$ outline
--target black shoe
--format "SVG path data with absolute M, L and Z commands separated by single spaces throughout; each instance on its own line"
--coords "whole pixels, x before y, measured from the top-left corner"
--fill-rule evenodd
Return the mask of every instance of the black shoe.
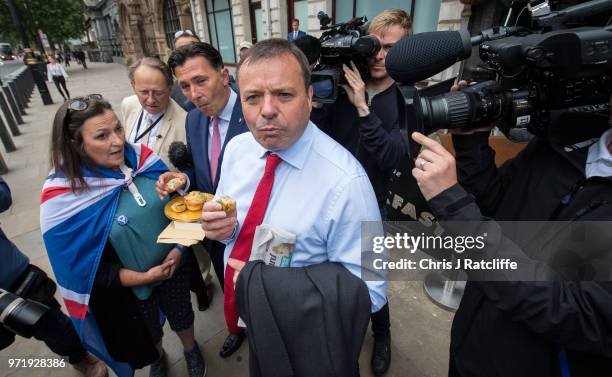
M 166 356 L 165 351 L 160 358 L 150 365 L 150 368 L 149 377 L 167 377 L 168 373 L 167 357 Z
M 224 343 L 219 353 L 220 357 L 225 358 L 231 355 L 239 349 L 245 337 L 244 331 L 237 334 L 229 334 Z
M 196 342 L 192 350 L 188 352 L 184 352 L 185 360 L 187 365 L 188 377 L 204 377 L 207 372 L 207 364 L 202 356 L 201 352 L 197 343 Z
M 391 359 L 390 335 L 385 337 L 379 337 L 379 339 L 375 338 L 374 345 L 371 362 L 371 366 L 374 376 L 379 377 L 385 374 L 389 368 Z
M 205 288 L 203 289 L 199 289 L 195 291 L 198 304 L 198 310 L 201 311 L 205 311 L 210 307 L 212 300 L 213 295 L 211 291 L 209 294 L 209 289 Z

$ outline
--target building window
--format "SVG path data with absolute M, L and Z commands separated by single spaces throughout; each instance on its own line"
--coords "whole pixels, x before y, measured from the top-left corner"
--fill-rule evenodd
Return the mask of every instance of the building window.
M 180 21 L 177 13 L 177 9 L 174 0 L 164 0 L 163 7 L 164 24 L 164 28 L 166 36 L 166 41 L 168 46 L 170 50 L 174 50 L 174 34 L 181 29 Z
M 263 17 L 262 9 L 261 0 L 250 0 L 250 16 L 251 24 L 252 42 L 255 43 L 264 39 L 265 39 Z
M 355 17 L 359 17 L 366 16 L 368 20 L 372 20 L 376 15 L 385 9 L 392 8 L 400 8 L 411 14 L 414 0 L 387 0 L 383 1 L 377 0 L 335 0 L 334 14 L 335 22 L 336 23 L 346 22 Z
M 211 44 L 218 49 L 223 59 L 224 63 L 236 63 L 236 54 L 234 40 L 233 26 L 230 3 L 229 0 L 206 0 L 206 8 L 209 30 L 211 38 Z

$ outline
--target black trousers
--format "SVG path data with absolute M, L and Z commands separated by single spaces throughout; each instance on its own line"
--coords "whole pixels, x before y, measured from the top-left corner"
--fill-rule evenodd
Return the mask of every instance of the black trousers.
M 193 326 L 194 320 L 194 313 L 192 307 L 189 287 L 190 285 L 191 265 L 188 260 L 184 260 L 176 270 L 172 278 L 164 281 L 154 288 L 153 292 L 150 297 L 144 300 L 138 300 L 137 303 L 143 318 L 152 336 L 154 343 L 158 343 L 163 338 L 163 329 L 160 320 L 160 309 L 165 315 L 169 323 L 172 330 L 176 332 L 186 330 Z
M 387 337 L 390 335 L 390 319 L 389 306 L 388 301 L 380 310 L 371 314 L 372 330 L 375 338 L 379 339 Z
M 190 290 L 198 295 L 198 300 L 201 295 L 208 296 L 207 288 L 203 277 L 199 268 L 199 265 L 195 255 L 192 247 L 188 247 L 184 254 L 188 262 L 191 266 L 190 283 Z
M 62 76 L 52 76 L 53 80 L 58 90 L 64 99 L 69 99 L 70 95 L 67 89 L 66 84 L 65 78 Z M 64 91 L 63 93 L 61 87 L 60 89 L 60 84 Z
M 212 264 L 221 287 L 222 291 L 224 290 L 224 264 L 223 260 L 224 256 L 225 245 L 221 242 L 208 240 L 208 242 L 204 242 L 203 244 L 210 256 Z
M 379 339 L 387 337 L 390 335 L 390 319 L 389 306 L 388 301 L 380 310 L 371 314 L 372 330 L 374 334 L 374 337 Z M 386 202 L 382 201 L 377 204 L 379 204 L 379 208 L 381 215 L 381 219 L 386 222 L 387 219 L 387 213 L 385 203 Z

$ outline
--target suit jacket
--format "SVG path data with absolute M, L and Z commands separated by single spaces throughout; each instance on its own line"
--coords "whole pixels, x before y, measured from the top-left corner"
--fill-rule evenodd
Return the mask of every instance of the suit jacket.
M 170 162 L 168 156 L 168 150 L 171 143 L 175 141 L 186 142 L 185 127 L 185 122 L 187 113 L 174 100 L 170 99 L 167 110 L 161 120 L 157 139 L 153 148 L 154 152 L 159 155 L 169 168 L 174 170 L 174 166 Z M 122 116 L 121 120 L 126 132 L 126 138 L 129 136 L 142 111 L 142 108 L 135 94 L 124 99 L 121 104 L 121 108 Z
M 288 34 L 287 40 L 290 42 L 292 42 L 305 36 L 306 34 L 305 32 L 298 30 L 298 33 L 296 38 L 293 38 L 293 31 L 289 31 Z
M 347 377 L 359 376 L 358 360 L 370 317 L 370 300 L 368 290 L 364 282 L 337 263 L 326 262 L 299 268 L 279 268 L 265 265 L 262 261 L 250 261 L 243 269 L 236 284 L 236 304 L 240 315 L 247 325 L 250 354 L 250 376 L 255 377 L 287 377 L 291 376 L 310 377 L 330 376 Z
M 217 182 L 212 182 L 210 171 L 210 165 L 208 157 L 209 117 L 197 108 L 190 111 L 187 116 L 186 130 L 187 146 L 191 154 L 193 161 L 193 167 L 184 171 L 189 176 L 191 188 L 202 192 L 215 193 L 219 179 L 225 149 L 229 141 L 234 137 L 249 130 L 243 117 L 240 98 L 237 98 L 234 107 L 230 121 L 228 131 L 221 150 L 216 174 Z

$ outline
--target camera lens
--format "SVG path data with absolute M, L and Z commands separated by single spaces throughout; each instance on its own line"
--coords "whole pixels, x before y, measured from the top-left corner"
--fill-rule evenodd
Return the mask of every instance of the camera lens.
M 470 100 L 467 94 L 462 92 L 455 92 L 429 98 L 425 97 L 421 97 L 421 104 L 423 111 L 423 118 L 426 129 L 444 129 L 463 128 L 468 127 L 470 123 L 472 106 L 470 104 Z
M 0 322 L 8 329 L 23 337 L 30 338 L 33 334 L 36 324 L 49 308 L 46 306 L 37 302 L 25 299 L 4 290 L 0 289 Z

